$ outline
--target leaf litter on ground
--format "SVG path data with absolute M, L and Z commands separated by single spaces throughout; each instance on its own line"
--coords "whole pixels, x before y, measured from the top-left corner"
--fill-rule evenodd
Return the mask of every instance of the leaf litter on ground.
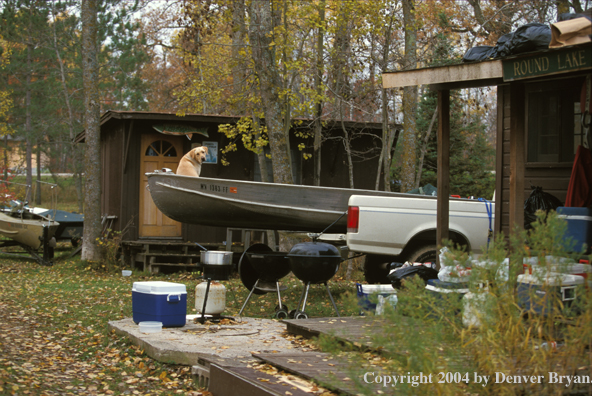
M 165 275 L 154 275 L 134 271 L 133 277 L 123 277 L 117 273 L 98 272 L 64 254 L 53 267 L 43 267 L 29 260 L 0 258 L 0 394 L 15 395 L 119 395 L 123 394 L 207 396 L 211 394 L 197 385 L 193 378 L 190 367 L 163 363 L 153 360 L 142 350 L 128 340 L 109 331 L 108 322 L 132 316 L 131 296 L 132 282 L 137 281 L 161 280 L 187 284 L 188 313 L 195 313 L 193 289 L 203 281 L 198 273 L 183 272 Z M 278 301 L 274 292 L 267 295 L 253 296 L 245 311 L 244 316 L 272 318 Z M 236 276 L 227 283 L 227 315 L 237 315 L 249 292 L 240 280 Z M 334 314 L 324 288 L 311 288 L 307 312 L 312 316 L 330 316 Z M 282 295 L 282 302 L 294 308 L 302 290 L 302 283 L 290 275 L 282 281 L 288 288 Z M 338 297 L 352 288 L 353 282 L 340 280 L 332 285 L 332 293 Z M 308 350 L 317 350 L 315 343 L 298 336 L 291 336 L 286 332 L 284 336 Z M 337 297 L 340 310 L 344 308 Z M 231 318 L 225 324 L 232 325 Z

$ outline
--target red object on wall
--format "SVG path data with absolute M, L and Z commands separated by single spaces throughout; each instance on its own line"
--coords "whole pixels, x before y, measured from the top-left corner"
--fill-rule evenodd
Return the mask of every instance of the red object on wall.
M 580 145 L 577 150 L 569 184 L 565 203 L 564 207 L 587 207 L 592 206 L 592 152 L 588 149 Z

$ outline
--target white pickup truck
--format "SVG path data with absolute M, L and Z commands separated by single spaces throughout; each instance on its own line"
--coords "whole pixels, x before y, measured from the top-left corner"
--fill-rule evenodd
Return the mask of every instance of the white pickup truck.
M 437 197 L 410 194 L 409 197 L 383 197 L 352 195 L 348 203 L 348 227 L 346 238 L 348 249 L 353 252 L 365 253 L 364 273 L 368 283 L 388 283 L 386 276 L 388 272 L 387 265 L 392 262 L 435 262 L 438 252 L 436 244 L 436 225 Z M 449 238 L 456 245 L 465 246 L 467 250 L 477 254 L 486 249 L 493 224 L 493 202 L 484 200 L 449 198 Z

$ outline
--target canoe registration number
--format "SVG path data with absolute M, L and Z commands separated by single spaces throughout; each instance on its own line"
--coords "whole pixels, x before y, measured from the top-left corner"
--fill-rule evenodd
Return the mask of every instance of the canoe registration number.
M 213 184 L 201 183 L 200 186 L 201 190 L 203 190 L 222 193 L 236 193 L 238 192 L 236 187 L 221 186 L 219 185 Z

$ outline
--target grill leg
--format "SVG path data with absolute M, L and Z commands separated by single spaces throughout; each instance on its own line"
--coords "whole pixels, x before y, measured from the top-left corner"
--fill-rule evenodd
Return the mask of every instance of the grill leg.
M 310 282 L 308 282 L 304 291 L 305 291 L 304 296 L 304 300 L 302 305 L 302 309 L 301 312 L 305 312 L 306 302 L 307 299 L 310 286 Z
M 329 289 L 328 284 L 326 281 L 325 283 L 324 283 L 329 296 L 331 302 L 334 308 L 338 318 L 340 315 L 336 305 L 332 296 Z
M 280 311 L 283 308 L 281 300 L 281 296 L 280 291 L 279 281 L 276 281 L 276 286 L 278 298 L 278 303 Z
M 258 278 L 250 292 L 241 309 L 239 312 L 238 316 L 241 316 L 246 306 L 254 291 L 258 284 L 259 280 Z M 279 294 L 279 288 L 278 290 L 278 296 Z

